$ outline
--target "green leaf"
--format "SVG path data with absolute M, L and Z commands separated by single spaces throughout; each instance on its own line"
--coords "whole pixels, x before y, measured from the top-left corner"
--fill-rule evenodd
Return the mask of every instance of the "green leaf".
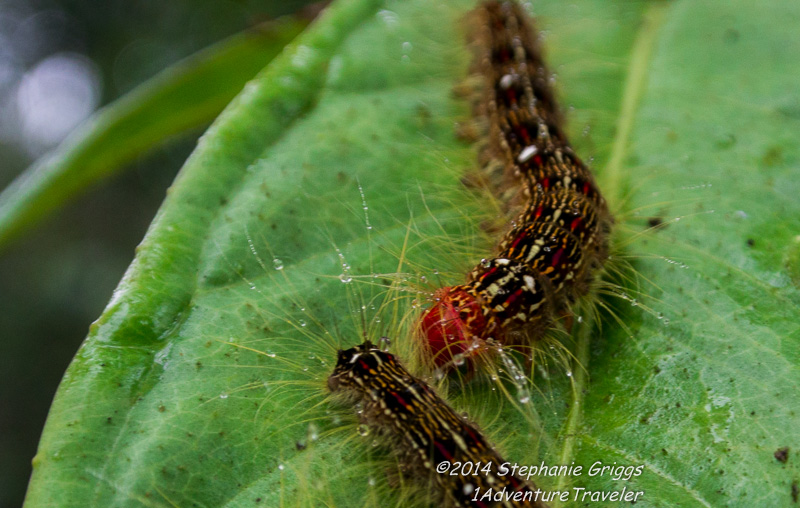
M 462 176 L 476 166 L 477 148 L 458 141 L 453 124 L 468 119 L 471 105 L 451 92 L 468 73 L 470 55 L 464 43 L 464 15 L 474 2 L 452 0 L 447 2 L 345 0 L 338 3 L 262 72 L 214 123 L 182 170 L 115 295 L 68 369 L 53 405 L 35 462 L 26 505 L 113 506 L 405 506 L 425 501 L 387 476 L 393 460 L 357 431 L 356 409 L 329 402 L 325 386 L 338 347 L 389 334 L 395 352 L 414 367 L 409 329 L 427 290 L 457 281 L 492 244 L 480 225 L 497 218 L 498 203 L 461 185 Z M 553 361 L 535 377 L 537 390 L 529 404 L 519 402 L 514 384 L 496 384 L 482 377 L 441 387 L 459 409 L 468 410 L 511 462 L 583 465 L 581 475 L 533 478 L 542 488 L 643 491 L 636 506 L 788 506 L 797 477 L 798 419 L 794 395 L 798 389 L 798 193 L 796 136 L 800 107 L 795 93 L 800 37 L 795 29 L 800 9 L 794 2 L 620 2 L 581 0 L 569 3 L 539 1 L 535 6 L 563 103 L 572 107 L 569 130 L 580 154 L 590 157 L 618 217 L 612 270 L 630 262 L 640 276 L 641 287 L 605 288 L 628 296 L 603 299 L 618 320 L 607 316 L 600 331 L 583 326 L 575 341 L 567 340 L 577 359 L 566 371 Z M 597 461 L 614 466 L 643 466 L 641 474 L 627 481 L 589 469 Z M 785 465 L 772 456 L 783 445 L 791 449 Z
M 8 241 L 94 184 L 124 169 L 126 163 L 179 134 L 208 124 L 241 90 L 244 84 L 281 51 L 286 44 L 298 34 L 307 23 L 299 19 L 285 18 L 256 27 L 200 52 L 169 68 L 115 102 L 104 107 L 52 152 L 44 156 L 25 171 L 0 194 L 0 248 L 6 245 Z

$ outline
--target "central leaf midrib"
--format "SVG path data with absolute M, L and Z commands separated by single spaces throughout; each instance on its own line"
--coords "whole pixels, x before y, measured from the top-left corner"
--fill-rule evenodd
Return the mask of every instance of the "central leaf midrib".
M 641 99 L 645 90 L 654 47 L 669 4 L 665 2 L 657 2 L 647 6 L 642 16 L 642 24 L 633 43 L 621 97 L 621 103 L 610 155 L 604 173 L 604 194 L 610 203 L 618 203 L 622 198 L 624 179 L 623 164 L 628 154 L 630 139 Z M 585 320 L 579 327 L 575 356 L 572 363 L 572 387 L 570 399 L 570 409 L 561 433 L 564 439 L 559 458 L 559 464 L 568 464 L 574 461 L 577 435 L 582 424 L 584 398 L 589 382 L 589 343 L 592 335 L 597 329 L 591 313 L 587 313 L 590 318 Z M 564 490 L 569 480 L 569 476 L 560 476 L 555 489 Z M 597 298 L 597 295 L 590 295 L 590 299 Z

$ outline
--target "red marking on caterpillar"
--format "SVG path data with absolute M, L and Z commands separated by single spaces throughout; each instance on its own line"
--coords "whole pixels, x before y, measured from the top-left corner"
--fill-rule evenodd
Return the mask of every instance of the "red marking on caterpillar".
M 591 282 L 608 255 L 608 238 L 613 219 L 588 169 L 573 151 L 565 135 L 531 23 L 517 3 L 491 1 L 483 4 L 477 12 L 481 29 L 477 39 L 480 43 L 480 66 L 486 80 L 483 114 L 489 117 L 489 161 L 500 161 L 507 180 L 518 182 L 518 197 L 511 201 L 522 202 L 522 211 L 501 241 L 494 258 L 482 261 L 471 271 L 465 284 L 441 288 L 435 292 L 436 303 L 424 313 L 420 321 L 421 337 L 437 365 L 449 365 L 457 355 L 467 358 L 480 352 L 490 338 L 508 345 L 524 345 L 535 340 L 552 325 L 557 316 L 568 315 L 570 305 L 587 293 Z
M 491 506 L 543 508 L 547 505 L 537 499 L 543 493 L 531 484 L 500 469 L 506 461 L 497 453 L 474 425 L 458 414 L 423 381 L 411 375 L 391 354 L 367 342 L 347 350 L 339 350 L 336 367 L 328 380 L 330 390 L 352 397 L 363 405 L 362 418 L 386 437 L 385 442 L 393 449 L 411 477 L 419 481 L 421 486 L 435 485 L 446 506 L 481 508 Z M 469 463 L 482 465 L 478 472 L 460 470 L 457 474 L 450 474 L 454 466 Z M 479 496 L 488 492 L 504 492 L 503 500 L 486 500 Z M 449 462 L 446 468 L 440 469 L 443 462 Z

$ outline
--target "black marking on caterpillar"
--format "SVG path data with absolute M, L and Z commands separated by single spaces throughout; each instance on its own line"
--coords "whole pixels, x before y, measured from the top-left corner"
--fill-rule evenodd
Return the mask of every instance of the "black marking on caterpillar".
M 483 436 L 476 426 L 459 415 L 423 381 L 411 375 L 390 353 L 383 351 L 368 342 L 347 350 L 339 350 L 337 364 L 328 380 L 330 391 L 343 393 L 363 404 L 362 418 L 387 438 L 388 443 L 406 468 L 405 472 L 425 485 L 432 479 L 447 506 L 460 507 L 547 507 L 543 502 L 534 500 L 538 494 L 535 486 L 509 474 L 500 474 L 499 466 L 505 462 Z M 491 464 L 490 471 L 481 471 L 477 474 L 455 475 L 437 473 L 436 466 L 442 462 Z M 500 501 L 484 501 L 475 495 L 492 490 L 505 492 L 508 496 Z
M 524 345 L 535 341 L 561 316 L 568 316 L 571 304 L 588 292 L 596 273 L 608 256 L 608 239 L 613 219 L 592 175 L 570 146 L 562 128 L 554 97 L 531 22 L 516 2 L 489 1 L 481 5 L 476 13 L 480 30 L 478 37 L 480 67 L 486 79 L 482 112 L 489 120 L 488 168 L 503 167 L 506 179 L 516 182 L 517 196 L 510 201 L 522 204 L 522 210 L 500 243 L 495 258 L 482 260 L 470 273 L 465 284 L 441 288 L 435 292 L 436 302 L 421 318 L 421 337 L 438 365 L 450 364 L 455 356 L 468 357 L 480 351 L 490 338 L 509 345 Z

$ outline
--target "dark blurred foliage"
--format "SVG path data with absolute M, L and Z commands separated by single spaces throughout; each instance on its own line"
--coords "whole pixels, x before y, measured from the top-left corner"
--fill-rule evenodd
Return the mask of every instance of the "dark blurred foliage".
M 0 508 L 21 506 L 31 470 L 30 466 L 52 397 L 66 368 L 92 323 L 100 314 L 127 266 L 178 169 L 190 152 L 200 131 L 180 140 L 171 142 L 135 162 L 125 174 L 101 185 L 0 252 Z M 310 1 L 304 0 L 221 1 L 161 0 L 3 0 L 0 4 L 0 187 L 4 187 L 36 157 L 52 147 L 53 139 L 43 141 L 20 127 L 14 107 L 19 100 L 21 83 L 43 62 L 55 55 L 65 55 L 77 60 L 88 74 L 94 98 L 89 110 L 110 102 L 174 62 L 225 37 L 273 17 L 293 12 Z M 43 98 L 56 96 L 46 89 Z

